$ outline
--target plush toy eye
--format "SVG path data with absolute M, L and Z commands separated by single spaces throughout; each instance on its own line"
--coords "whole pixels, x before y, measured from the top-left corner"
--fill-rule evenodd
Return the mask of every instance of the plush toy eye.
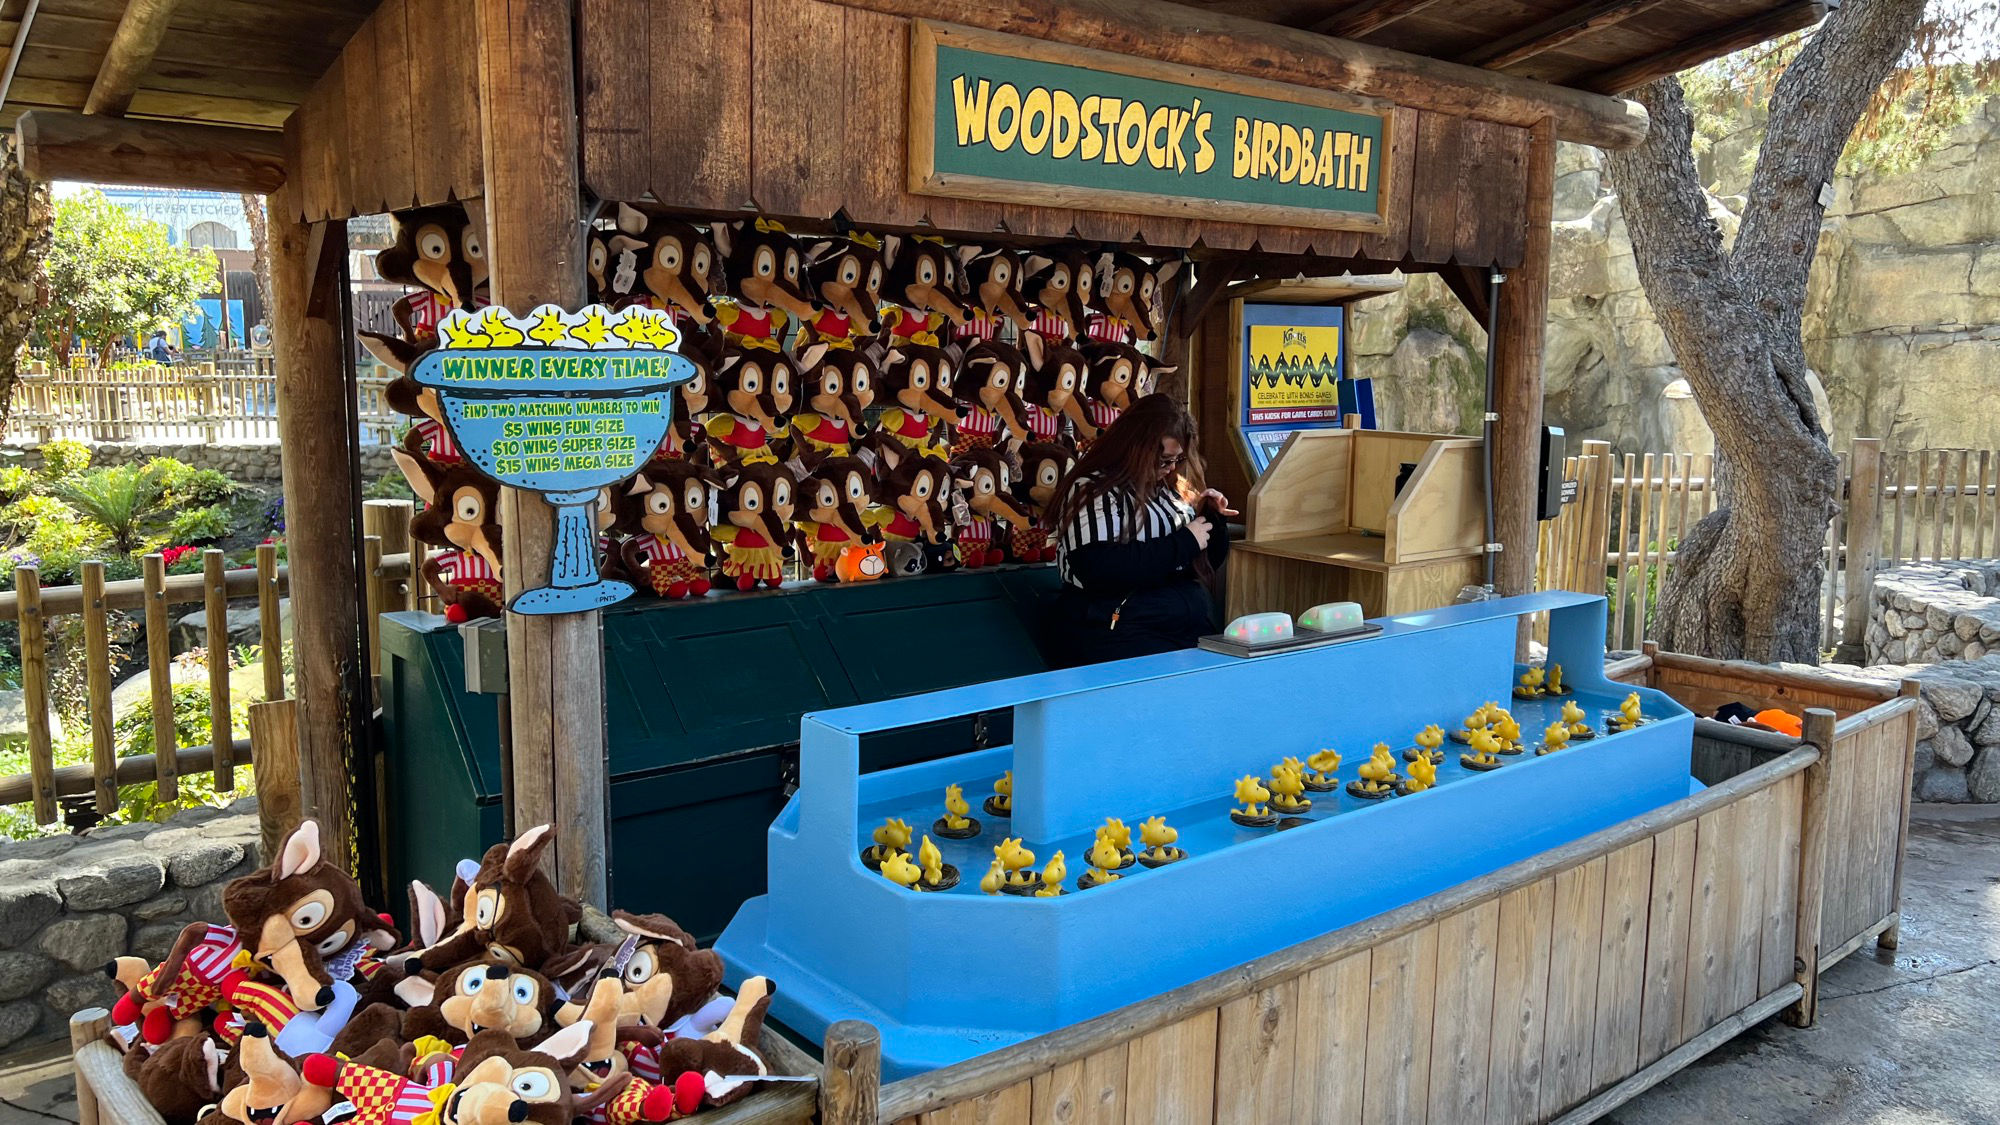
M 762 386 L 761 372 L 756 367 L 749 367 L 742 370 L 739 380 L 740 389 L 746 393 L 755 394 L 760 393 Z
M 917 270 L 917 276 L 920 283 L 925 284 L 932 284 L 936 279 L 935 265 L 927 259 L 919 263 Z
M 539 1069 L 517 1073 L 512 1077 L 510 1085 L 515 1094 L 523 1098 L 540 1100 L 548 1097 L 552 1086 L 549 1076 Z
M 951 388 L 952 378 L 952 370 L 948 363 L 940 363 L 937 369 L 935 381 L 936 386 L 939 390 L 948 392 Z
M 988 386 L 998 389 L 1003 389 L 1009 386 L 1011 382 L 1009 374 L 1005 368 L 996 365 L 988 378 Z
M 993 281 L 1002 285 L 1007 284 L 1012 276 L 1010 264 L 1004 260 L 1000 260 L 995 263 L 992 274 Z
M 328 909 L 325 904 L 318 902 L 306 902 L 295 909 L 290 918 L 290 922 L 294 929 L 300 931 L 309 931 L 320 925 L 327 917 Z
M 839 495 L 831 484 L 822 484 L 817 493 L 815 505 L 821 508 L 829 508 L 835 506 L 839 500 Z
M 711 265 L 711 255 L 707 246 L 696 246 L 692 256 L 692 268 L 697 277 L 707 278 Z
M 608 263 L 608 248 L 603 242 L 593 241 L 590 248 L 589 268 L 592 272 L 601 273 Z
M 927 499 L 932 493 L 932 482 L 929 473 L 917 475 L 914 483 L 913 492 L 919 499 Z
M 1075 367 L 1068 365 L 1064 365 L 1059 369 L 1057 384 L 1060 389 L 1072 390 L 1076 387 L 1077 373 Z
M 471 489 L 463 489 L 454 497 L 453 512 L 456 521 L 466 523 L 478 523 L 482 521 L 484 505 L 483 501 L 476 491 Z
M 345 926 L 341 930 L 329 935 L 317 943 L 316 950 L 323 957 L 332 955 L 347 945 L 348 937 Z
M 842 388 L 842 381 L 837 370 L 829 369 L 822 376 L 821 385 L 822 393 L 828 395 L 838 395 Z
M 762 506 L 762 497 L 760 492 L 754 488 L 747 487 L 741 492 L 740 506 L 744 511 L 757 512 Z
M 870 377 L 867 368 L 858 367 L 853 371 L 852 382 L 852 389 L 857 392 L 867 392 L 870 387 Z
M 706 374 L 697 368 L 692 378 L 684 385 L 686 393 L 698 395 L 706 394 Z
M 1077 288 L 1080 294 L 1086 298 L 1091 294 L 1093 279 L 1091 271 L 1086 269 L 1079 271 L 1077 278 Z
M 1045 486 L 1054 486 L 1060 480 L 1060 471 L 1053 462 L 1043 464 L 1039 470 L 1038 477 L 1040 483 Z
M 659 515 L 671 514 L 672 509 L 671 494 L 664 492 L 656 491 L 649 494 L 647 498 L 647 509 L 650 514 Z
M 1025 392 L 1025 370 L 1016 373 L 1013 383 L 1012 388 L 1017 395 Z
M 692 513 L 701 513 L 706 507 L 707 496 L 705 488 L 697 482 L 688 487 L 683 499 L 684 503 L 683 510 Z
M 785 481 L 780 480 L 773 486 L 772 497 L 773 508 L 782 508 L 788 506 L 791 501 L 790 487 Z
M 642 984 L 654 976 L 655 966 L 652 954 L 648 951 L 636 951 L 627 964 L 623 976 L 624 981 L 631 985 Z
M 843 258 L 839 275 L 842 284 L 852 288 L 860 277 L 859 264 L 854 257 L 850 256 Z
M 868 493 L 867 484 L 860 474 L 850 473 L 847 482 L 847 492 L 850 499 L 859 501 L 866 497 Z
M 1122 294 L 1128 294 L 1132 292 L 1133 288 L 1133 281 L 1131 275 L 1121 273 L 1116 278 L 1115 285 L 1118 292 Z
M 930 375 L 928 367 L 921 363 L 912 363 L 911 368 L 910 384 L 912 388 L 921 390 L 930 387 Z
M 776 261 L 774 252 L 768 248 L 762 248 L 756 253 L 753 269 L 757 277 L 770 278 L 776 269 Z
M 1065 291 L 1069 288 L 1070 278 L 1066 270 L 1058 270 L 1051 276 L 1049 287 L 1059 292 Z
M 953 262 L 948 258 L 943 261 L 943 275 L 944 281 L 947 287 L 951 286 L 955 279 L 955 272 Z
M 771 373 L 772 393 L 776 395 L 789 394 L 789 383 L 790 373 L 787 368 L 780 366 L 773 369 Z
M 474 260 L 483 260 L 483 248 L 477 232 L 469 226 L 462 235 L 462 247 L 466 258 Z
M 661 268 L 676 272 L 680 266 L 682 257 L 681 248 L 677 241 L 669 239 L 662 242 L 658 249 L 656 257 L 657 263 Z
M 535 1001 L 538 990 L 535 983 L 532 979 L 522 976 L 515 976 L 511 982 L 511 991 L 513 1000 L 518 1004 L 525 1006 L 532 1005 Z
M 489 888 L 479 892 L 476 901 L 474 916 L 476 925 L 483 928 L 492 926 L 499 912 L 499 900 L 497 891 Z
M 883 271 L 879 263 L 870 267 L 866 288 L 871 293 L 879 290 L 883 280 Z
M 794 251 L 788 251 L 785 260 L 785 275 L 788 280 L 796 280 L 799 272 L 799 255 Z
M 415 241 L 419 253 L 425 258 L 431 260 L 444 260 L 449 254 L 449 240 L 441 229 L 434 226 L 427 226 L 420 230 Z
M 1153 295 L 1156 288 L 1156 284 L 1154 278 L 1148 275 L 1144 280 L 1141 286 L 1140 291 L 1142 298 L 1150 299 Z
M 989 495 L 993 493 L 995 487 L 993 479 L 990 476 L 982 474 L 978 479 L 977 490 L 981 495 Z
M 459 979 L 458 988 L 459 994 L 469 996 L 477 993 L 483 986 L 486 979 L 484 965 L 475 965 L 464 972 Z
M 1132 378 L 1130 368 L 1122 364 L 1112 370 L 1111 381 L 1121 385 L 1128 384 Z

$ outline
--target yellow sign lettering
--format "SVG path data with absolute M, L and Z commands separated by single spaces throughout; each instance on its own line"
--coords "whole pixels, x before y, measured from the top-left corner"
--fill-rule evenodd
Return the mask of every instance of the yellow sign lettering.
M 1004 83 L 995 90 L 992 97 L 988 129 L 994 151 L 1005 152 L 1013 146 L 1020 126 L 1021 99 L 1019 89 L 1010 83 Z M 1002 118 L 1004 113 L 1006 118 L 1003 125 Z
M 1052 128 L 1052 98 L 1048 88 L 1038 86 L 1029 90 L 1023 99 L 1020 113 L 1022 150 L 1031 155 L 1040 155 L 1048 145 Z
M 960 147 L 984 143 L 986 135 L 987 106 L 990 90 L 990 81 L 983 79 L 979 80 L 974 94 L 968 97 L 967 80 L 962 75 L 953 79 L 952 85 L 957 131 L 957 142 Z
M 1080 135 L 1080 108 L 1076 96 L 1059 88 L 1052 95 L 1052 126 L 1053 136 L 1049 154 L 1056 160 L 1066 159 L 1076 152 Z

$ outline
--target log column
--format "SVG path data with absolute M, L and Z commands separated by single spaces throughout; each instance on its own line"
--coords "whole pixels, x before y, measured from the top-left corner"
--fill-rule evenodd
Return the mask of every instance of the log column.
M 1497 349 L 1493 474 L 1497 541 L 1503 545 L 1496 572 L 1496 591 L 1504 596 L 1530 593 L 1534 587 L 1538 530 L 1536 504 L 1543 405 L 1543 364 L 1548 295 L 1555 150 L 1554 122 L 1545 119 L 1531 128 L 1528 152 L 1525 251 L 1520 267 L 1508 273 L 1501 288 L 1497 338 L 1489 343 Z
M 360 648 L 355 565 L 357 531 L 349 488 L 348 414 L 338 321 L 342 306 L 337 289 L 346 242 L 345 222 L 304 223 L 294 188 L 270 196 L 269 243 L 274 310 L 272 318 L 290 589 L 293 611 L 301 815 L 319 819 L 328 856 L 351 871 L 353 861 L 348 739 Z
M 580 242 L 578 147 L 570 0 L 476 0 L 488 261 L 494 302 L 520 312 L 545 302 L 578 308 L 585 298 Z M 594 612 L 550 617 L 508 615 L 507 629 L 515 823 L 524 829 L 543 822 L 556 825 L 550 872 L 561 891 L 603 908 L 606 903 L 607 794 L 603 721 L 603 673 L 599 615 Z M 546 582 L 553 543 L 552 510 L 538 495 L 503 490 L 504 573 L 508 597 Z

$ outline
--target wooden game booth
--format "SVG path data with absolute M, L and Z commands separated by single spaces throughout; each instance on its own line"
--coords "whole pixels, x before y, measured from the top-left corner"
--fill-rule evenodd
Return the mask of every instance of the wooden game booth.
M 587 292 L 588 229 L 628 201 L 701 224 L 771 219 L 804 233 L 878 232 L 1029 249 L 1080 245 L 1181 262 L 1157 349 L 1167 391 L 1187 395 L 1190 334 L 1230 283 L 1396 270 L 1437 272 L 1492 334 L 1496 420 L 1489 449 L 1499 593 L 1524 594 L 1533 586 L 1542 362 L 1556 140 L 1629 148 L 1646 134 L 1645 112 L 1617 93 L 1819 19 L 1821 6 L 1778 0 L 1672 0 L 1606 14 L 1487 0 L 1451 6 L 1342 0 L 1276 5 L 1216 0 L 395 0 L 349 5 L 257 0 L 218 20 L 151 0 L 79 0 L 77 14 L 15 20 L 2 100 L 26 169 L 37 177 L 266 193 L 293 605 L 301 810 L 328 826 L 327 852 L 381 896 L 392 832 L 425 832 L 420 815 L 394 827 L 362 615 L 374 576 L 363 532 L 347 221 L 420 207 L 462 206 L 477 233 L 494 306 L 580 308 Z M 1623 1095 L 1772 1011 L 1811 1003 L 1813 985 L 1790 968 L 1816 904 L 1827 748 L 1817 719 L 1805 743 L 1649 817 L 1133 1007 L 967 1063 L 882 1088 L 872 1076 L 866 1033 L 829 1033 L 822 1084 L 768 1090 L 708 1116 L 718 1122 L 807 1120 L 1267 1120 L 1299 1117 L 1441 1118 L 1481 1103 L 1494 1121 L 1544 1119 Z M 548 864 L 560 889 L 602 908 L 617 877 L 659 881 L 663 865 L 613 844 L 615 747 L 608 733 L 605 613 L 509 618 L 496 756 L 467 767 L 522 825 L 560 824 Z M 1263 518 L 1243 557 L 1299 565 L 1327 588 L 1429 590 L 1431 605 L 1449 600 L 1443 570 L 1464 563 L 1461 439 L 1350 433 L 1322 436 L 1279 480 L 1342 482 L 1344 502 L 1305 504 L 1264 486 L 1248 501 Z M 938 66 L 950 49 L 1024 68 L 1075 67 L 1130 91 L 1163 85 L 1242 107 L 1191 160 L 1210 181 L 1188 192 L 1165 167 L 1199 110 L 1111 118 L 1095 135 L 1134 177 L 1108 187 L 1023 178 L 1000 144 L 1029 134 L 1036 106 L 992 111 L 992 151 L 969 156 L 940 125 L 954 95 Z M 1343 148 L 1360 188 L 1339 208 L 1302 200 L 1304 148 L 1282 113 L 1366 118 L 1369 145 Z M 549 578 L 556 521 L 539 496 L 500 492 L 508 596 Z M 78 1053 L 82 1120 L 149 1121 L 94 1050 Z M 715 612 L 785 619 L 785 591 L 714 602 Z M 1286 554 L 1286 543 L 1367 532 L 1375 543 Z M 1886 846 L 1859 852 L 1849 877 L 1894 864 Z M 1439 945 L 1486 951 L 1435 977 Z M 1762 857 L 1795 854 L 1799 879 L 1766 876 Z M 710 766 L 770 745 L 718 746 Z M 656 777 L 625 800 L 667 800 Z M 1394 567 L 1440 571 L 1401 588 Z M 633 616 L 667 618 L 690 608 L 663 604 Z M 1413 525 L 1439 516 L 1451 535 Z

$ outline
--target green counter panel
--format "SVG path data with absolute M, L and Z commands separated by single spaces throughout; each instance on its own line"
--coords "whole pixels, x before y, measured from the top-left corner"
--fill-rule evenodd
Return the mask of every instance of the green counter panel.
M 962 572 L 849 586 L 798 585 L 775 591 L 675 603 L 636 598 L 602 613 L 612 826 L 610 885 L 613 904 L 632 911 L 665 911 L 704 940 L 718 933 L 742 901 L 764 891 L 766 831 L 789 795 L 802 713 L 1041 671 L 1047 666 L 1036 642 L 1044 606 L 1057 587 L 1054 569 L 1047 566 Z M 392 889 L 420 877 L 442 892 L 458 859 L 476 855 L 503 835 L 497 698 L 465 692 L 461 637 L 437 615 L 398 613 L 385 616 L 381 630 L 385 855 Z M 963 751 L 979 740 L 998 744 L 1012 738 L 1010 713 L 878 735 L 863 744 L 865 769 L 879 769 Z

